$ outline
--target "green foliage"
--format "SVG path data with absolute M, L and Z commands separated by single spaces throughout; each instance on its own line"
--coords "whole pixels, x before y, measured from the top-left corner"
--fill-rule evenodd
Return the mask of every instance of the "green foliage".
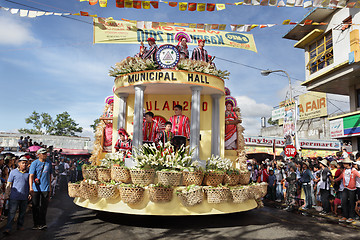
M 56 115 L 56 119 L 54 121 L 50 114 L 46 113 L 42 113 L 40 114 L 33 110 L 33 113 L 27 118 L 24 119 L 27 124 L 32 124 L 33 128 L 29 129 L 22 128 L 18 130 L 20 133 L 29 134 L 53 135 L 66 136 L 76 136 L 75 133 L 82 132 L 82 127 L 78 127 L 78 124 L 74 120 L 70 118 L 70 115 L 66 112 Z
M 274 125 L 278 125 L 279 121 L 280 120 L 277 120 L 273 121 L 271 117 L 270 117 L 267 122 L 268 122 L 268 124 L 276 126 Z
M 93 124 L 89 126 L 93 129 L 94 134 L 96 131 L 96 129 L 99 123 L 100 123 L 100 119 L 98 118 L 96 119 L 95 119 Z

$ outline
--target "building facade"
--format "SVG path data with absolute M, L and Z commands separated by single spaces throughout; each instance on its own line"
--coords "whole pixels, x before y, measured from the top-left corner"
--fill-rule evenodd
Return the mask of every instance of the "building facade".
M 293 47 L 305 50 L 305 74 L 306 78 L 302 85 L 306 87 L 308 91 L 322 92 L 349 96 L 350 100 L 350 112 L 348 113 L 329 118 L 329 130 L 331 138 L 347 142 L 352 145 L 352 151 L 358 151 L 360 148 L 360 48 L 359 41 L 360 37 L 359 33 L 360 25 L 355 23 L 360 23 L 360 9 L 356 8 L 330 9 L 313 9 L 293 28 L 283 38 L 298 41 Z

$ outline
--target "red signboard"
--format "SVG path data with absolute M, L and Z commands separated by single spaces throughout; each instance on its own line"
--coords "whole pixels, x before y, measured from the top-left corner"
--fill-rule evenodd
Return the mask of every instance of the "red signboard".
M 297 153 L 296 148 L 292 145 L 287 145 L 285 149 L 285 155 L 288 157 L 295 157 L 296 153 Z

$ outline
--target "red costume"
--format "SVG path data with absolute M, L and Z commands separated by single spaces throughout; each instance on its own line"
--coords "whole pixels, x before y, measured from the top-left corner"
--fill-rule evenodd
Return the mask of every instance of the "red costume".
M 155 142 L 157 135 L 159 131 L 158 122 L 154 120 L 151 120 L 153 121 L 149 123 L 145 121 L 143 123 L 143 141 L 146 142 Z
M 188 117 L 184 115 L 175 115 L 171 117 L 170 117 L 169 121 L 172 123 L 172 127 L 171 131 L 174 135 L 175 136 L 183 136 L 187 138 L 188 140 L 190 137 L 190 122 Z

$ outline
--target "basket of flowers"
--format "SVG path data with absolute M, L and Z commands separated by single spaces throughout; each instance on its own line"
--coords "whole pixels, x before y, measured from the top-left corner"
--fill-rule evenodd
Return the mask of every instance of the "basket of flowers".
M 228 169 L 230 170 L 226 170 L 223 183 L 228 185 L 230 186 L 234 186 L 238 184 L 240 180 L 240 171 L 236 169 Z
M 232 164 L 231 160 L 227 159 L 223 159 L 219 156 L 216 156 L 212 155 L 211 157 L 207 159 L 206 164 L 206 171 L 205 175 L 204 184 L 210 186 L 218 186 L 218 185 L 223 183 L 225 172 L 226 171 L 232 168 Z
M 127 153 L 121 152 L 117 152 L 113 153 L 108 153 L 106 154 L 104 159 L 101 160 L 101 166 L 111 169 L 110 174 L 111 180 L 113 180 L 116 182 L 130 183 L 131 182 L 131 178 L 130 174 L 129 169 L 125 167 L 125 154 Z
M 256 188 L 257 189 L 256 185 L 253 183 L 251 184 L 250 184 L 246 186 L 243 187 L 247 188 L 248 194 L 248 198 L 251 199 L 256 199 L 257 192 Z
M 96 168 L 97 166 L 85 164 L 82 167 L 82 172 L 84 179 L 97 180 L 97 173 Z
M 111 179 L 111 169 L 103 166 L 100 166 L 96 168 L 98 181 L 103 182 L 109 182 Z
M 120 195 L 123 202 L 129 204 L 136 204 L 142 201 L 144 197 L 144 194 L 145 190 L 142 186 L 134 184 L 121 184 L 120 187 Z
M 82 182 L 71 183 L 70 181 L 68 184 L 68 193 L 69 197 L 75 198 L 76 197 L 80 197 L 80 183 Z
M 173 196 L 173 187 L 168 185 L 168 186 L 159 183 L 157 184 L 153 184 L 149 185 L 149 189 L 150 201 L 154 202 L 155 203 L 168 202 L 172 200 Z
M 208 203 L 214 203 L 218 204 L 219 203 L 223 203 L 227 202 L 230 194 L 230 192 L 229 188 L 220 184 L 221 185 L 219 185 L 215 187 L 211 186 L 205 187 L 203 189 L 207 196 L 207 199 Z
M 80 197 L 86 199 L 90 199 L 97 198 L 98 192 L 98 185 L 97 181 L 92 180 L 88 179 L 87 180 L 83 180 L 80 184 L 80 189 L 79 194 L 80 192 Z
M 153 169 L 130 169 L 130 173 L 132 182 L 134 184 L 147 186 L 148 185 L 154 183 L 155 174 L 155 170 Z
M 248 185 L 250 181 L 250 177 L 251 173 L 250 172 L 246 170 L 247 171 L 241 171 L 240 174 L 240 178 L 239 183 L 242 185 Z
M 118 197 L 119 195 L 118 183 L 112 180 L 111 182 L 103 182 L 98 185 L 98 197 L 108 199 L 114 199 Z
M 183 185 L 187 186 L 194 185 L 202 185 L 202 182 L 204 177 L 204 173 L 200 169 L 196 170 L 188 169 L 184 169 L 182 173 L 183 181 Z
M 179 186 L 181 183 L 181 179 L 182 173 L 178 171 L 169 169 L 162 169 L 161 171 L 157 171 L 156 173 L 158 177 L 158 183 L 165 185 L 172 186 Z
M 204 198 L 204 194 L 201 186 L 195 185 L 191 185 L 181 190 L 178 190 L 176 193 L 178 197 L 181 202 L 185 207 L 189 207 L 202 203 L 202 202 Z
M 248 188 L 245 186 L 232 186 L 234 187 L 230 187 L 230 194 L 231 198 L 234 203 L 241 203 L 247 200 L 248 200 Z
M 218 170 L 207 170 L 207 172 L 205 174 L 204 184 L 208 186 L 216 186 L 223 183 L 224 175 L 225 177 L 225 172 Z
M 128 183 L 132 182 L 131 181 L 131 177 L 129 169 L 127 167 L 118 165 L 113 165 L 111 168 L 111 179 L 117 182 Z

